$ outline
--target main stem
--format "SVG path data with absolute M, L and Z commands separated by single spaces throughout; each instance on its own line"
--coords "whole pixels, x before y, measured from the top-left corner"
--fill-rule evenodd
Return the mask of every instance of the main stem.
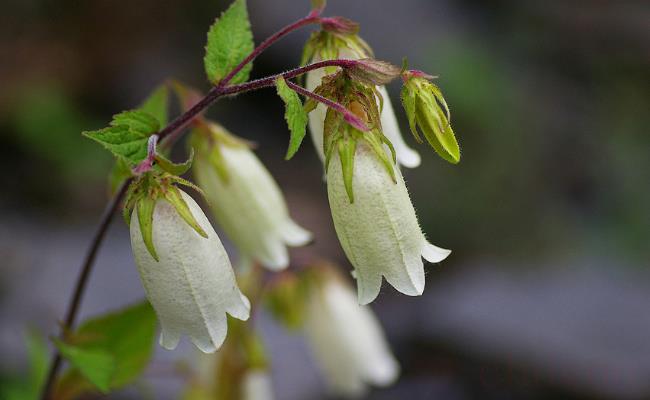
M 201 112 L 223 95 L 239 93 L 233 88 L 240 87 L 240 91 L 253 90 L 254 88 L 244 89 L 246 84 L 228 87 L 229 82 L 249 63 L 274 43 L 289 33 L 305 25 L 320 22 L 319 11 L 312 11 L 308 16 L 286 26 L 264 41 L 221 81 L 209 91 L 205 97 L 190 109 L 175 119 L 158 134 L 159 140 L 167 139 L 164 144 L 173 143 L 175 137 L 180 132 Z M 73 296 L 67 309 L 63 323 L 61 336 L 75 325 L 78 312 L 97 254 L 112 220 L 113 215 L 117 210 L 132 180 L 130 177 L 119 188 L 117 192 L 107 205 L 86 254 L 74 289 Z M 55 350 L 41 394 L 41 400 L 49 400 L 62 360 L 60 353 Z
M 130 183 L 130 178 L 120 186 L 117 192 L 106 207 L 93 237 L 89 248 L 84 259 L 75 287 L 72 298 L 68 306 L 63 323 L 61 334 L 62 338 L 66 330 L 74 326 L 83 295 L 99 249 L 111 223 L 113 215 L 118 208 L 123 198 Z M 61 354 L 57 351 L 54 355 L 43 389 L 43 394 L 42 399 L 47 400 L 52 389 L 62 361 Z

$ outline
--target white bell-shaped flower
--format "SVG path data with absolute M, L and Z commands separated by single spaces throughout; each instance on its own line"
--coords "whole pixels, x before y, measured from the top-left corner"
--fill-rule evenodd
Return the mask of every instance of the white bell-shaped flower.
M 381 386 L 388 386 L 398 378 L 399 366 L 389 348 L 380 325 L 369 306 L 359 306 L 353 292 L 346 284 L 335 278 L 324 282 L 310 294 L 305 315 L 305 333 L 316 360 L 326 379 L 329 386 L 334 393 L 348 397 L 359 397 L 367 391 L 368 385 Z
M 385 167 L 370 147 L 363 141 L 358 141 L 354 158 L 352 182 L 354 194 L 354 202 L 350 201 L 344 183 L 342 168 L 338 152 L 334 152 L 327 173 L 328 195 L 333 219 L 338 238 L 349 260 L 355 269 L 360 304 L 367 304 L 374 300 L 379 293 L 383 276 L 391 285 L 404 294 L 415 296 L 423 293 L 425 282 L 424 268 L 422 258 L 435 263 L 442 261 L 449 255 L 451 251 L 434 246 L 427 241 L 418 223 L 416 215 L 399 168 L 395 168 L 396 183 L 392 180 Z
M 179 190 L 183 199 L 196 222 L 207 236 L 203 237 L 187 223 L 172 204 L 163 198 L 156 200 L 152 222 L 152 241 L 159 261 L 155 260 L 145 244 L 138 219 L 138 211 L 131 214 L 130 233 L 133 253 L 146 294 L 154 309 L 162 326 L 160 345 L 172 351 L 177 345 L 182 334 L 188 335 L 197 348 L 206 353 L 214 352 L 222 345 L 227 333 L 227 313 L 240 320 L 248 320 L 251 304 L 238 288 L 228 255 L 210 223 L 196 202 L 184 192 Z
M 419 153 L 409 147 L 404 140 L 390 99 L 387 91 L 384 86 L 376 87 L 383 98 L 383 108 L 380 116 L 383 133 L 393 145 L 398 163 L 408 168 L 414 168 L 420 165 L 421 159 Z M 322 161 L 324 160 L 323 139 L 323 129 L 327 108 L 324 104 L 319 103 L 315 109 L 309 113 L 309 126 L 312 139 L 317 152 Z M 312 91 L 318 87 L 321 83 L 322 78 L 326 75 L 326 70 L 322 68 L 307 73 L 306 80 L 306 89 Z M 366 53 L 361 53 L 344 48 L 340 48 L 339 53 L 339 59 L 358 59 L 367 57 Z M 313 62 L 321 61 L 319 57 L 314 57 Z
M 286 268 L 289 264 L 288 246 L 301 246 L 311 242 L 312 235 L 293 221 L 290 216 L 282 192 L 268 171 L 251 150 L 246 146 L 215 145 L 218 149 L 227 178 L 220 176 L 217 170 L 208 157 L 204 157 L 199 150 L 195 160 L 194 171 L 198 184 L 205 192 L 217 221 L 226 234 L 240 250 L 242 256 L 259 262 L 269 269 L 278 270 Z

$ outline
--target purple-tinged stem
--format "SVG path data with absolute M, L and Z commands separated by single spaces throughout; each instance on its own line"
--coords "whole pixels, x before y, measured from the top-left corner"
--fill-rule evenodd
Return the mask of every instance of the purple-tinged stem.
M 266 39 L 259 45 L 237 66 L 219 82 L 218 86 L 225 87 L 245 66 L 251 62 L 265 50 L 280 39 L 290 33 L 304 26 L 314 23 L 320 22 L 320 16 L 319 18 L 320 11 L 314 10 L 307 16 L 295 22 L 284 27 Z
M 369 129 L 361 119 L 342 105 L 327 98 L 307 90 L 292 82 L 287 82 L 287 86 L 303 96 L 311 98 L 342 114 L 346 122 L 347 122 L 355 128 L 366 133 Z
M 164 146 L 171 146 L 186 126 L 202 111 L 223 95 L 222 91 L 238 72 L 270 46 L 289 33 L 304 26 L 321 21 L 319 15 L 322 10 L 313 10 L 309 15 L 283 28 L 265 40 L 224 78 L 220 83 L 211 89 L 205 97 L 186 112 L 175 119 L 167 126 L 157 134 L 157 140 Z M 73 298 L 67 311 L 62 327 L 64 331 L 73 327 L 83 294 L 98 250 L 103 241 L 113 215 L 121 202 L 133 178 L 129 178 L 122 185 L 107 206 L 97 231 L 93 239 L 83 264 L 82 269 L 75 286 Z M 58 351 L 55 351 L 41 395 L 41 400 L 48 400 L 51 396 L 54 383 L 61 365 L 62 359 Z
M 85 257 L 76 283 L 73 296 L 66 312 L 65 318 L 62 324 L 61 339 L 66 331 L 74 326 L 81 301 L 95 260 L 100 246 L 112 221 L 112 217 L 118 208 L 131 182 L 131 178 L 125 181 L 120 187 L 105 209 Z M 49 400 L 62 360 L 61 356 L 57 350 L 54 356 L 45 382 L 43 388 L 41 398 L 43 400 Z
M 154 134 L 149 137 L 148 142 L 147 151 L 147 155 L 143 161 L 138 164 L 134 169 L 133 167 L 133 173 L 136 175 L 140 175 L 151 170 L 156 156 L 156 147 L 159 139 L 158 135 Z
M 184 128 L 190 124 L 192 120 L 222 96 L 228 96 L 246 92 L 262 88 L 274 86 L 277 78 L 281 76 L 286 79 L 290 79 L 304 74 L 310 71 L 326 67 L 338 67 L 347 68 L 358 64 L 358 61 L 354 60 L 338 59 L 340 60 L 329 60 L 321 61 L 278 74 L 236 85 L 222 87 L 221 84 L 212 87 L 202 99 L 185 112 L 172 121 L 168 126 L 159 132 L 159 140 L 164 147 L 170 147 L 180 136 Z

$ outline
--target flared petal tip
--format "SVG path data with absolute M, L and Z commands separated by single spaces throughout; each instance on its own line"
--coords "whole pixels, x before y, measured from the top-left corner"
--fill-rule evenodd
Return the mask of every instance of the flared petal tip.
M 373 301 L 378 297 L 380 291 L 382 279 L 381 275 L 370 278 L 364 278 L 357 273 L 353 275 L 357 282 L 358 299 L 358 303 L 363 306 L 367 305 Z
M 412 149 L 408 147 L 403 147 L 397 151 L 397 159 L 399 164 L 407 168 L 415 168 L 421 165 L 421 157 L 419 153 Z
M 427 242 L 426 242 L 422 250 L 422 257 L 426 260 L 432 263 L 439 263 L 445 259 L 451 254 L 451 250 L 446 249 L 438 247 Z
M 391 385 L 398 379 L 400 371 L 400 367 L 396 360 L 388 353 L 382 360 L 375 362 L 370 372 L 371 376 L 368 377 L 369 381 L 374 385 L 380 387 L 385 387 Z
M 239 296 L 239 301 L 235 301 L 233 305 L 226 310 L 228 314 L 237 319 L 244 321 L 248 320 L 250 316 L 250 311 L 251 307 L 249 299 L 244 295 L 240 291 Z
M 180 340 L 180 334 L 167 330 L 163 328 L 159 340 L 159 345 L 167 350 L 174 350 L 177 346 Z
M 284 241 L 288 246 L 295 247 L 303 246 L 308 244 L 312 242 L 313 238 L 312 233 L 303 228 L 290 219 L 284 225 L 281 230 L 281 235 Z

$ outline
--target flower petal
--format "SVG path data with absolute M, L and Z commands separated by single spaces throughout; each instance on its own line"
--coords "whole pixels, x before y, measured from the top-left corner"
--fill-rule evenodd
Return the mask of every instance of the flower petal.
M 295 247 L 306 245 L 312 241 L 312 235 L 311 233 L 295 223 L 292 219 L 287 219 L 283 225 L 280 230 L 280 234 L 285 243 L 290 246 Z
M 425 241 L 425 243 L 422 249 L 422 257 L 428 261 L 432 263 L 439 263 L 445 259 L 451 254 L 451 250 L 446 249 L 438 247 L 430 243 Z
M 383 109 L 381 113 L 381 121 L 383 133 L 393 145 L 395 149 L 398 163 L 408 168 L 414 168 L 419 166 L 421 162 L 420 154 L 408 146 L 404 141 L 390 98 L 386 89 L 383 85 L 377 88 L 383 99 Z

